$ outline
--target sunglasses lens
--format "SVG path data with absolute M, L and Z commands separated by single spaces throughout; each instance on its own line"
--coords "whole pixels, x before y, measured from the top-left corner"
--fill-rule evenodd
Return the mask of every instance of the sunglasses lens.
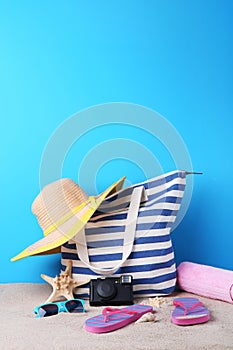
M 71 313 L 79 312 L 83 312 L 84 310 L 84 308 L 81 302 L 82 301 L 76 300 L 70 300 L 68 301 L 67 301 L 65 305 L 66 305 L 67 310 Z
M 44 317 L 51 316 L 58 314 L 58 306 L 53 304 L 46 304 L 48 305 L 44 305 L 39 308 L 39 313 L 40 317 Z

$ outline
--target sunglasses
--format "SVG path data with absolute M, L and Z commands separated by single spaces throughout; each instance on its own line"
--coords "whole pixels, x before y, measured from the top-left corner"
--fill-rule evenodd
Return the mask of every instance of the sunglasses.
M 84 300 L 78 299 L 71 299 L 61 302 L 53 302 L 40 305 L 34 308 L 34 314 L 35 312 L 37 318 L 44 317 L 46 317 L 56 315 L 61 312 L 75 313 L 84 312 L 85 312 L 84 304 Z

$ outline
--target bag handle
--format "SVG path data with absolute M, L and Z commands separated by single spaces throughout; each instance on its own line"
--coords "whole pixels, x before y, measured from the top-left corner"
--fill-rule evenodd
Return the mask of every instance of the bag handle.
M 89 269 L 96 273 L 100 275 L 106 276 L 115 273 L 124 263 L 132 252 L 133 246 L 136 230 L 136 225 L 141 201 L 147 200 L 147 197 L 144 186 L 140 186 L 133 189 L 130 201 L 130 205 L 128 211 L 125 228 L 125 231 L 123 241 L 123 245 L 122 260 L 114 267 L 109 269 L 101 268 L 94 266 L 90 263 L 88 253 L 85 234 L 85 229 L 83 228 L 75 237 L 76 245 L 79 258 Z

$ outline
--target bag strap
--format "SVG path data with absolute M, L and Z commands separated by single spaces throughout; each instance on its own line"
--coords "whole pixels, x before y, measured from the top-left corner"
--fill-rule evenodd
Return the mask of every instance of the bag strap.
M 147 197 L 144 186 L 140 186 L 133 189 L 128 210 L 123 241 L 123 245 L 122 260 L 115 267 L 108 269 L 104 268 L 100 268 L 92 265 L 89 260 L 87 245 L 86 243 L 85 230 L 84 228 L 80 231 L 78 233 L 75 237 L 76 245 L 79 258 L 89 269 L 98 274 L 103 276 L 112 274 L 116 272 L 124 263 L 132 252 L 133 246 L 136 230 L 137 219 L 141 201 L 147 200 Z

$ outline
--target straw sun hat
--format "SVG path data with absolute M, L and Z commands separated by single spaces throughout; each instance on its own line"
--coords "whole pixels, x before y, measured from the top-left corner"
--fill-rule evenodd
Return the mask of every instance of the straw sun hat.
M 45 237 L 28 247 L 19 254 L 11 259 L 12 262 L 28 256 L 46 254 L 59 253 L 61 245 L 73 238 L 84 226 L 106 197 L 121 189 L 125 178 L 125 176 L 118 181 L 113 184 L 98 196 L 88 196 L 73 180 L 66 178 L 58 180 L 44 187 L 32 204 L 32 212 L 37 218 L 38 222 L 42 229 Z

